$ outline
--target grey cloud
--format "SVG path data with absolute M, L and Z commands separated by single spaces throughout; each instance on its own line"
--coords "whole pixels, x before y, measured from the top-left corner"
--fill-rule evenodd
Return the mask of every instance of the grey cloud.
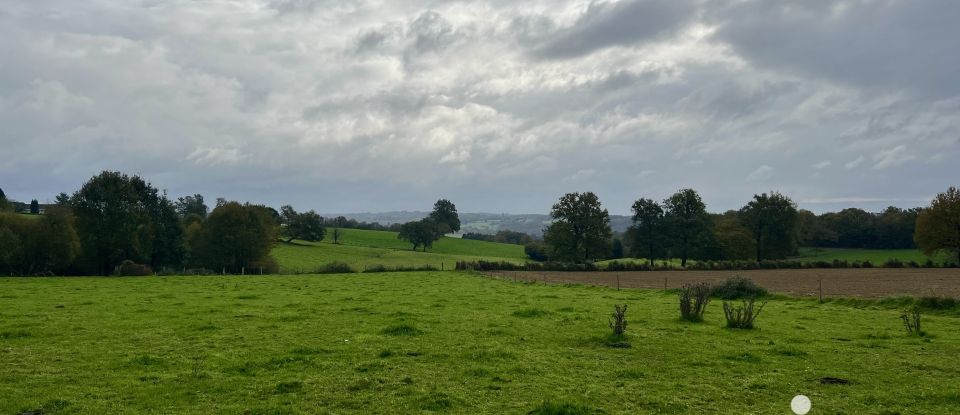
M 631 45 L 655 40 L 677 32 L 696 17 L 696 3 L 691 0 L 628 0 L 614 3 L 591 3 L 587 10 L 572 26 L 553 33 L 540 45 L 535 48 L 535 54 L 546 58 L 559 59 L 574 58 L 589 54 L 595 51 L 613 46 Z
M 752 62 L 771 68 L 790 71 L 864 87 L 881 87 L 894 91 L 903 90 L 938 99 L 960 94 L 960 55 L 956 46 L 960 33 L 957 17 L 960 13 L 960 2 L 949 0 L 873 1 L 864 0 L 822 1 L 796 0 L 752 0 L 732 3 L 710 15 L 713 23 L 720 26 L 714 38 L 733 46 L 737 52 Z

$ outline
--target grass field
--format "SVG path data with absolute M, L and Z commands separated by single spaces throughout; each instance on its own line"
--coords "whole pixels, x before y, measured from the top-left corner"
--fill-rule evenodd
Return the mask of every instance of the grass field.
M 914 249 L 901 249 L 881 250 L 859 249 L 835 248 L 816 248 L 804 247 L 799 249 L 799 255 L 793 259 L 797 259 L 805 261 L 823 261 L 844 260 L 849 262 L 858 261 L 869 261 L 875 265 L 881 265 L 885 262 L 891 259 L 896 259 L 904 262 L 913 261 L 922 264 L 929 259 L 939 263 L 947 259 L 946 255 L 940 255 L 932 257 L 928 257 L 918 250 Z
M 343 234 L 339 244 L 332 244 L 332 230 L 328 231 L 326 239 L 319 243 L 296 241 L 292 244 L 280 243 L 273 249 L 273 255 L 281 265 L 283 271 L 288 272 L 300 269 L 310 270 L 335 261 L 344 262 L 359 270 L 372 265 L 383 265 L 389 267 L 430 265 L 440 269 L 442 264 L 446 269 L 451 269 L 458 260 L 474 261 L 482 259 L 496 261 L 525 262 L 524 246 L 447 237 L 443 237 L 425 252 L 411 250 L 411 244 L 397 238 L 397 233 L 391 232 L 350 229 L 341 229 Z
M 705 323 L 691 324 L 677 320 L 676 295 L 665 292 L 507 282 L 459 272 L 404 273 L 269 277 L 31 278 L 0 278 L 0 414 L 44 408 L 44 413 L 234 413 L 263 414 L 336 413 L 529 413 L 547 401 L 610 414 L 667 413 L 789 413 L 789 400 L 800 392 L 813 398 L 813 413 L 863 414 L 949 414 L 960 408 L 956 357 L 960 352 L 960 319 L 924 315 L 925 338 L 906 336 L 896 310 L 859 308 L 799 299 L 772 299 L 751 331 L 723 329 L 719 301 L 709 306 Z M 628 303 L 628 349 L 607 347 L 607 318 L 615 303 Z M 824 377 L 847 379 L 850 385 L 821 384 Z

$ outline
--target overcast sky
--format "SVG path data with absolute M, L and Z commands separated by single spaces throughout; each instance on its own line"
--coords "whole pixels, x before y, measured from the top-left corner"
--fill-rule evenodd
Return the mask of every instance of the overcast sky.
M 698 190 L 712 212 L 741 207 L 754 193 L 777 189 L 814 212 L 847 207 L 918 206 L 950 185 L 960 185 L 960 0 L 633 1 L 497 0 L 488 1 L 318 0 L 43 0 L 0 0 L 0 186 L 12 199 L 49 201 L 60 191 L 74 192 L 84 180 L 106 168 L 141 175 L 174 197 L 193 193 L 329 212 L 428 210 L 438 197 L 451 198 L 462 212 L 546 213 L 561 193 L 594 190 L 612 213 L 626 214 L 632 201 L 640 196 L 662 199 L 683 186 Z

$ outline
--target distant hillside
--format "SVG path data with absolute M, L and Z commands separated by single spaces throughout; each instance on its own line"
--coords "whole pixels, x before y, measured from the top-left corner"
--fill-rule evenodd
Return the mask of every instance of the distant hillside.
M 488 234 L 493 234 L 501 230 L 510 230 L 538 236 L 542 235 L 542 229 L 550 223 L 550 216 L 546 214 L 506 214 L 484 213 L 460 213 L 461 225 L 461 232 L 472 232 Z M 376 222 L 386 225 L 394 223 L 402 223 L 421 219 L 427 216 L 429 212 L 411 211 L 400 211 L 398 212 L 329 214 L 324 216 L 342 216 L 364 222 Z M 630 225 L 630 216 L 611 215 L 611 226 L 615 232 L 624 232 Z

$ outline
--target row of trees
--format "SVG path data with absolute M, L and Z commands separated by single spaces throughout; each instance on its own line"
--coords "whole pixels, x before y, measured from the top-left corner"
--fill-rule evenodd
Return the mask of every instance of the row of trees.
M 279 224 L 277 212 L 268 207 L 218 200 L 217 206 L 209 215 L 201 195 L 188 196 L 175 202 L 140 177 L 106 171 L 90 179 L 72 195 L 62 193 L 57 196 L 57 203 L 38 219 L 9 212 L 0 215 L 0 272 L 23 275 L 46 274 L 81 274 L 102 275 L 111 274 L 124 260 L 147 265 L 153 269 L 192 267 L 234 271 L 262 268 L 273 270 L 276 266 L 269 255 Z
M 610 227 L 609 215 L 593 192 L 565 194 L 551 209 L 552 222 L 544 231 L 544 242 L 527 242 L 526 251 L 531 258 L 578 262 L 629 256 L 647 259 L 651 264 L 659 258 L 679 258 L 683 267 L 689 259 L 708 260 L 734 260 L 753 259 L 757 261 L 783 259 L 795 253 L 800 245 L 860 248 L 919 248 L 929 254 L 945 251 L 960 257 L 960 195 L 954 187 L 936 197 L 929 208 L 903 209 L 892 207 L 879 214 L 871 214 L 858 209 L 850 209 L 818 216 L 809 211 L 799 210 L 791 199 L 777 192 L 758 194 L 740 209 L 718 214 L 710 214 L 698 193 L 692 189 L 681 189 L 661 202 L 646 198 L 637 199 L 632 206 L 632 225 L 621 237 L 614 237 Z

